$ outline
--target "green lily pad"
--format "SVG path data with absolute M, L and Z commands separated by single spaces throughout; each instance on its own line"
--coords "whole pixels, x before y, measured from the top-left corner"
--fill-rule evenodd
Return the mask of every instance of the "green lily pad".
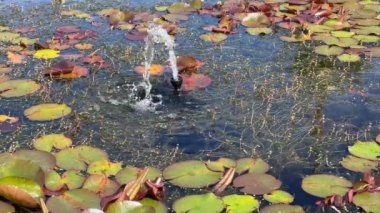
M 15 213 L 16 211 L 14 207 L 14 206 L 11 205 L 11 204 L 1 201 L 0 202 L 0 212 L 3 213 Z
M 317 175 L 311 175 L 307 177 L 302 180 L 302 187 L 304 191 L 310 194 L 318 197 L 325 198 L 334 195 L 344 196 L 349 189 L 351 186 L 352 188 L 352 183 L 344 178 L 339 177 L 332 175 L 321 174 Z
M 380 26 L 359 26 L 357 27 L 353 29 L 352 28 L 352 32 L 355 32 L 356 34 L 369 35 L 371 34 L 380 35 Z
M 15 44 L 19 42 L 19 39 L 21 35 L 19 33 L 5 32 L 0 32 L 0 42 L 8 43 L 12 43 Z
M 170 6 L 161 5 L 157 5 L 154 7 L 156 11 L 162 12 L 166 11 L 169 7 Z
M 44 151 L 49 152 L 51 151 L 53 147 L 57 149 L 63 149 L 68 147 L 72 144 L 72 140 L 62 134 L 47 134 L 49 135 L 44 135 L 41 137 L 36 139 L 33 143 L 33 145 L 35 149 Z
M 82 160 L 88 164 L 91 164 L 92 162 L 104 160 L 108 160 L 108 154 L 104 151 L 98 148 L 93 147 L 84 145 L 81 145 L 74 148 L 74 151 L 77 152 L 81 160 Z
M 359 59 L 361 59 L 359 55 L 355 54 L 344 54 L 340 55 L 337 57 L 339 61 L 340 60 L 342 62 L 356 62 L 361 60 Z
M 257 209 L 260 205 L 259 201 L 252 196 L 248 195 L 238 195 L 234 194 L 236 195 L 232 195 L 224 196 L 222 199 L 224 203 L 226 206 L 226 211 L 230 213 L 248 213 L 252 212 Z
M 191 195 L 183 197 L 175 201 L 173 205 L 173 208 L 176 213 L 199 213 L 210 212 L 216 213 L 220 212 L 224 209 L 224 205 L 222 199 L 216 196 L 212 193 L 206 193 L 208 194 L 196 195 Z
M 46 173 L 45 174 L 45 186 L 48 190 L 53 191 L 57 191 L 61 189 L 64 185 L 64 184 L 61 179 L 61 177 L 55 170 L 51 170 Z
M 271 205 L 264 208 L 259 212 L 262 213 L 280 213 L 278 212 L 285 213 L 305 213 L 305 212 L 301 206 L 296 205 L 278 204 L 274 204 L 276 205 Z
M 58 166 L 63 169 L 70 170 L 86 170 L 86 166 L 85 162 L 82 161 L 78 153 L 74 151 L 74 149 L 67 148 L 62 150 L 55 155 L 56 156 L 57 166 Z
M 354 32 L 342 31 L 332 31 L 331 34 L 332 36 L 340 38 L 349 38 L 353 36 L 354 35 L 356 34 Z
M 18 159 L 24 160 L 28 160 L 40 166 L 43 171 L 47 171 L 54 168 L 56 165 L 56 160 L 54 156 L 51 153 L 43 151 L 33 150 L 18 150 L 20 151 L 16 151 L 13 155 Z
M 203 4 L 202 0 L 193 0 L 190 2 L 190 6 L 196 9 L 201 9 L 202 7 L 202 2 Z
M 379 42 L 380 40 L 379 36 L 367 35 L 357 35 L 353 36 L 353 38 L 362 42 L 369 43 L 375 42 Z
M 356 141 L 356 142 L 353 146 L 349 146 L 348 149 L 351 154 L 356 156 L 362 158 L 370 160 L 375 160 L 379 159 L 380 155 L 380 145 L 377 143 L 373 141 L 364 142 L 360 141 Z
M 75 206 L 75 204 L 74 204 L 68 200 L 64 199 L 62 196 L 56 196 L 49 198 L 49 199 L 46 204 L 46 205 L 50 212 L 55 213 L 69 213 L 67 212 L 74 213 L 81 213 L 81 212 L 80 208 Z
M 222 33 L 206 33 L 208 34 L 204 34 L 199 37 L 204 41 L 217 43 L 223 41 L 227 39 L 227 35 L 226 35 Z
M 352 22 L 358 25 L 365 26 L 375 26 L 380 25 L 380 20 L 374 19 L 355 19 L 353 20 L 352 21 Z
M 218 160 L 214 161 L 208 161 L 207 160 L 206 165 L 210 170 L 220 172 L 224 172 L 226 168 L 231 168 L 236 167 L 236 161 L 228 158 L 219 158 Z
M 254 35 L 265 35 L 270 34 L 274 31 L 270 28 L 247 28 L 246 30 L 249 34 Z
M 116 175 L 122 168 L 122 164 L 120 163 L 114 163 L 107 160 L 102 160 L 98 161 L 95 161 L 91 163 L 88 167 L 87 172 L 90 174 L 103 174 L 107 176 Z
M 325 25 L 311 24 L 305 24 L 306 28 L 307 29 L 312 32 L 314 33 L 318 33 L 329 32 L 335 29 L 333 28 Z
M 378 162 L 356 157 L 351 155 L 349 155 L 346 157 L 340 162 L 343 167 L 347 169 L 352 171 L 366 173 L 364 172 L 369 172 L 373 169 L 376 169 L 378 164 Z
M 237 162 L 236 173 L 240 174 L 246 171 L 248 171 L 248 173 L 265 173 L 269 170 L 270 166 L 264 161 L 260 158 L 255 159 L 251 158 L 242 158 L 244 159 L 239 159 Z
M 379 203 L 380 197 L 380 192 L 376 192 L 372 193 L 368 192 L 361 192 L 363 193 L 356 194 L 353 199 L 353 203 L 357 206 L 361 207 L 362 208 L 367 212 L 378 213 L 380 212 L 380 201 Z
M 315 52 L 318 54 L 326 56 L 341 55 L 344 51 L 344 49 L 340 47 L 336 46 L 335 46 L 321 45 L 323 46 L 319 46 L 315 47 Z
M 31 94 L 37 91 L 41 88 L 40 84 L 36 83 L 35 81 L 26 79 L 27 80 L 10 80 L 0 83 L 0 97 L 8 98 L 15 97 L 19 97 Z
M 116 182 L 108 178 L 107 177 L 107 176 L 97 174 L 93 174 L 88 177 L 87 178 L 83 185 L 83 189 L 87 189 L 96 193 L 98 193 L 103 196 L 110 196 L 114 194 L 120 187 Z
M 136 167 L 128 166 L 120 170 L 116 175 L 116 180 L 121 184 L 126 184 L 134 180 L 136 180 L 143 170 L 143 169 L 138 168 Z M 152 167 L 147 167 L 149 168 L 147 176 L 145 180 L 144 181 L 150 180 L 154 181 L 156 179 L 161 176 L 161 171 L 157 169 Z
M 68 189 L 75 189 L 80 188 L 83 184 L 86 178 L 78 171 L 74 170 L 68 170 L 61 176 L 62 180 L 63 183 L 67 185 Z
M 109 205 L 106 211 L 106 213 L 149 213 L 154 212 L 154 208 L 152 207 L 146 206 L 145 208 L 140 202 L 134 201 L 129 201 L 126 200 L 122 201 L 117 201 Z
M 44 197 L 44 194 L 42 190 L 41 186 L 32 180 L 19 177 L 6 177 L 0 179 L 0 196 L 1 196 L 19 205 L 32 208 L 37 207 L 39 203 L 40 198 Z
M 222 177 L 223 173 L 209 170 L 205 164 L 200 161 L 191 160 L 189 161 L 185 161 L 173 164 L 165 169 L 163 173 L 164 178 L 174 185 L 181 186 L 181 187 L 198 188 L 204 187 L 209 185 L 214 184 L 219 181 Z
M 280 190 L 276 190 L 264 195 L 264 199 L 267 200 L 267 201 L 275 204 L 280 203 L 288 204 L 293 202 L 294 198 L 291 194 L 285 191 Z
M 26 160 L 11 160 L 0 165 L 0 178 L 9 177 L 13 176 L 14 177 L 21 177 L 26 179 L 30 179 L 35 181 L 42 186 L 44 183 L 43 178 L 44 180 L 44 174 L 41 168 L 36 164 L 30 161 Z
M 325 37 L 321 40 L 324 42 L 328 45 L 335 45 L 341 47 L 350 47 L 359 43 L 359 41 L 353 38 L 339 38 L 331 36 L 326 36 L 328 37 Z
M 188 4 L 186 3 L 180 2 L 176 2 L 172 4 L 167 9 L 169 13 L 180 14 L 187 14 L 195 11 L 195 9 Z
M 272 176 L 267 174 L 255 173 L 247 173 L 249 174 L 242 175 L 234 179 L 233 184 L 234 187 L 241 188 L 243 188 L 239 190 L 241 191 L 249 194 L 258 195 L 266 194 L 281 187 L 281 181 L 278 180 Z
M 144 206 L 149 206 L 153 208 L 154 208 L 154 212 L 157 213 L 167 213 L 167 209 L 165 205 L 163 203 L 156 200 L 154 200 L 150 198 L 145 198 L 141 200 L 140 199 L 140 203 Z
M 24 111 L 24 115 L 31 120 L 36 121 L 48 121 L 58 119 L 66 116 L 70 114 L 72 109 L 65 104 L 41 104 L 39 105 L 33 106 L 29 108 Z
M 93 208 L 100 209 L 100 196 L 95 193 L 89 190 L 85 189 L 72 189 L 74 190 L 65 191 L 62 197 L 67 200 L 80 207 L 81 208 Z

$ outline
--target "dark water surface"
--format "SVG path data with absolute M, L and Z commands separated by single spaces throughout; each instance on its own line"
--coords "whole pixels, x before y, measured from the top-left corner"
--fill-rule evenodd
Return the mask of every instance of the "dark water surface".
M 357 139 L 371 139 L 380 132 L 380 60 L 368 58 L 351 65 L 341 63 L 335 59 L 318 56 L 313 53 L 314 43 L 292 44 L 283 42 L 278 39 L 285 32 L 279 29 L 271 36 L 257 37 L 247 35 L 241 27 L 223 43 L 217 45 L 204 42 L 199 39 L 203 26 L 218 23 L 216 18 L 194 14 L 186 21 L 179 23 L 189 31 L 176 35 L 176 55 L 191 55 L 208 63 L 198 71 L 212 77 L 213 84 L 205 89 L 175 95 L 164 77 L 152 77 L 153 93 L 163 95 L 163 104 L 156 112 L 140 112 L 127 106 L 102 102 L 100 96 L 116 100 L 126 99 L 126 92 L 118 89 L 127 83 L 140 82 L 141 78 L 132 68 L 143 63 L 143 42 L 133 42 L 126 39 L 122 30 L 109 31 L 106 23 L 99 27 L 92 26 L 89 22 L 71 17 L 60 17 L 57 13 L 58 7 L 47 0 L 0 0 L 0 25 L 15 26 L 35 26 L 38 31 L 29 35 L 44 40 L 52 37 L 56 26 L 74 24 L 97 31 L 100 37 L 89 40 L 104 58 L 113 65 L 113 69 L 102 69 L 92 73 L 89 77 L 68 81 L 52 81 L 41 76 L 41 69 L 47 65 L 40 61 L 33 61 L 24 66 L 18 66 L 12 77 L 37 79 L 48 86 L 41 94 L 23 98 L 0 100 L 0 114 L 11 114 L 22 118 L 24 127 L 14 133 L 0 136 L 3 150 L 29 147 L 33 138 L 45 133 L 64 133 L 73 138 L 76 144 L 90 144 L 106 150 L 111 155 L 111 159 L 138 166 L 149 165 L 163 168 L 173 162 L 188 159 L 215 159 L 219 157 L 241 158 L 250 156 L 263 158 L 272 165 L 271 173 L 283 181 L 283 189 L 295 194 L 295 203 L 310 208 L 316 199 L 305 194 L 300 187 L 300 180 L 308 174 L 321 173 L 330 173 L 344 176 L 352 180 L 359 177 L 339 167 L 339 162 L 347 153 L 347 147 Z M 102 9 L 110 7 L 129 9 L 133 11 L 153 11 L 152 6 L 172 1 L 145 0 L 117 1 L 81 1 L 67 0 L 62 7 L 66 9 L 77 9 L 93 14 Z M 22 116 L 23 109 L 43 102 L 65 102 L 75 110 L 76 114 L 62 121 L 44 122 L 31 122 Z M 156 55 L 156 63 L 164 63 L 169 54 L 161 48 Z M 0 51 L 0 61 L 6 61 L 6 53 Z M 68 49 L 67 53 L 77 53 L 76 49 Z

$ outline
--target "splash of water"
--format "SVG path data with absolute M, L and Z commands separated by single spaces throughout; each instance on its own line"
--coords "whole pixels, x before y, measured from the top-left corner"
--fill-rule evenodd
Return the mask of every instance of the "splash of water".
M 143 76 L 144 80 L 140 86 L 143 86 L 145 90 L 145 98 L 149 97 L 152 86 L 149 79 L 150 75 L 149 70 L 154 58 L 154 53 L 155 49 L 154 45 L 157 43 L 162 43 L 162 41 L 168 50 L 170 66 L 172 71 L 172 76 L 175 81 L 179 81 L 178 74 L 177 63 L 175 53 L 174 51 L 175 43 L 174 41 L 167 32 L 161 25 L 150 24 L 147 31 L 148 35 L 145 39 L 145 48 L 144 57 L 145 61 L 144 64 L 145 68 Z

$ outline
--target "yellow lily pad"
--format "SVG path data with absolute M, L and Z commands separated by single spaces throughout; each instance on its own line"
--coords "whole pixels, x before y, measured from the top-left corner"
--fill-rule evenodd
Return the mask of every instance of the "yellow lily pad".
M 11 80 L 0 83 L 0 96 L 5 98 L 18 97 L 24 96 L 35 92 L 40 89 L 40 85 L 34 81 L 32 80 L 24 79 L 26 80 Z
M 65 104 L 55 104 L 49 103 L 51 104 L 42 104 L 30 107 L 24 111 L 24 115 L 30 119 L 30 120 L 37 121 L 47 121 L 61 118 L 71 113 L 72 109 Z
M 204 34 L 200 36 L 201 39 L 208 42 L 212 42 L 217 43 L 227 39 L 227 35 L 226 35 L 222 33 L 206 33 L 208 34 Z
M 72 144 L 72 140 L 62 134 L 46 134 L 48 135 L 43 135 L 43 136 L 36 139 L 33 143 L 34 148 L 38 150 L 49 152 L 51 151 L 53 147 L 57 149 L 63 149 L 68 147 Z
M 55 50 L 49 49 L 41 49 L 43 50 L 38 50 L 34 55 L 35 58 L 42 59 L 50 59 L 59 57 L 59 53 L 61 52 Z

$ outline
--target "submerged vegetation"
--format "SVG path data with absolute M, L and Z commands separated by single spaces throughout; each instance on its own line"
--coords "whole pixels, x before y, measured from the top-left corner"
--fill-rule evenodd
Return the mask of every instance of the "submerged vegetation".
M 46 32 L 34 26 L 14 26 L 0 22 L 0 48 L 2 56 L 0 66 L 0 107 L 0 132 L 6 140 L 0 158 L 0 212 L 158 212 L 262 212 L 314 212 L 323 208 L 338 212 L 353 211 L 380 212 L 380 136 L 373 137 L 380 129 L 378 123 L 362 124 L 346 130 L 346 125 L 357 125 L 353 122 L 328 123 L 324 112 L 327 95 L 340 96 L 351 95 L 360 100 L 368 98 L 376 107 L 379 103 L 378 83 L 369 82 L 375 91 L 358 90 L 350 73 L 358 71 L 365 62 L 377 63 L 380 56 L 379 38 L 380 32 L 379 2 L 368 0 L 274 0 L 256 1 L 230 0 L 214 3 L 192 0 L 187 3 L 180 2 L 158 4 L 148 10 L 96 6 L 97 13 L 72 8 L 68 2 L 56 1 L 51 5 L 60 22 L 43 28 Z M 176 43 L 190 49 L 189 40 L 200 42 L 212 51 L 216 49 L 230 56 L 195 54 L 199 47 L 195 43 L 191 53 L 183 50 L 176 59 L 178 70 L 183 82 L 179 92 L 172 93 L 168 67 L 165 62 L 139 66 L 144 61 L 140 44 L 147 36 L 148 24 L 161 25 Z M 278 34 L 283 45 L 300 50 L 288 53 L 289 49 L 281 50 L 285 59 L 263 53 L 266 58 L 250 58 L 248 47 L 224 45 L 242 34 L 254 40 L 274 37 Z M 160 94 L 151 112 L 145 112 L 145 104 L 130 98 L 137 90 L 133 81 L 141 81 L 141 76 L 146 70 L 158 79 L 151 79 L 154 93 Z M 314 165 L 312 171 L 296 180 L 280 174 L 275 169 L 289 163 L 283 156 L 298 162 L 311 160 Z M 168 150 L 154 143 L 151 135 L 158 133 L 163 141 L 170 141 L 177 129 L 182 127 L 189 131 L 195 129 L 194 133 L 179 135 L 180 141 Z M 142 126 L 152 125 L 151 129 L 122 129 L 120 134 L 115 134 L 124 123 L 111 123 L 130 118 L 132 125 L 147 120 Z M 196 27 L 203 29 L 199 34 L 189 31 L 183 24 L 190 28 L 188 20 L 195 17 L 215 22 Z M 212 140 L 196 144 L 197 148 L 186 149 L 191 140 L 197 141 L 197 134 L 203 134 Z M 131 72 L 126 84 L 121 68 L 126 64 Z M 313 204 L 297 202 L 297 198 L 309 195 Z M 118 136 L 127 134 L 129 141 L 111 144 L 111 140 L 122 141 Z M 268 65 L 251 69 L 253 59 Z M 281 60 L 289 61 L 292 53 L 296 52 L 291 65 L 281 64 Z M 120 43 L 129 41 L 131 46 L 120 51 Z M 185 113 L 193 122 L 189 124 L 180 117 Z M 338 139 L 346 142 L 335 144 L 322 141 Z M 169 107 L 173 106 L 164 116 L 159 107 Z M 275 46 L 275 38 L 261 45 Z M 98 121 L 95 131 L 90 124 L 91 119 Z M 163 51 L 156 54 L 159 59 L 166 58 Z M 121 109 L 127 108 L 134 113 L 126 115 Z M 31 147 L 17 142 L 21 139 L 27 143 L 32 142 Z M 191 155 L 194 150 L 203 150 L 200 155 Z M 345 109 L 339 101 L 337 112 Z M 208 101 L 214 101 L 215 106 L 208 108 Z M 302 138 L 316 137 L 311 143 Z M 161 156 L 162 161 L 156 161 L 153 155 Z M 337 159 L 340 165 L 331 166 L 332 162 Z M 102 102 L 111 108 L 101 109 Z M 82 98 L 97 97 L 90 102 Z M 331 157 L 329 151 L 341 153 Z M 101 84 L 106 78 L 111 84 Z M 153 118 L 146 117 L 148 113 L 155 114 Z M 21 131 L 30 128 L 28 135 Z M 311 114 L 306 108 L 312 104 Z M 241 57 L 237 62 L 234 53 Z M 179 152 L 187 154 L 178 158 Z M 380 118 L 374 111 L 374 119 Z M 210 129 L 200 131 L 205 126 Z M 111 43 L 114 38 L 117 44 Z M 203 96 L 196 95 L 205 92 Z

